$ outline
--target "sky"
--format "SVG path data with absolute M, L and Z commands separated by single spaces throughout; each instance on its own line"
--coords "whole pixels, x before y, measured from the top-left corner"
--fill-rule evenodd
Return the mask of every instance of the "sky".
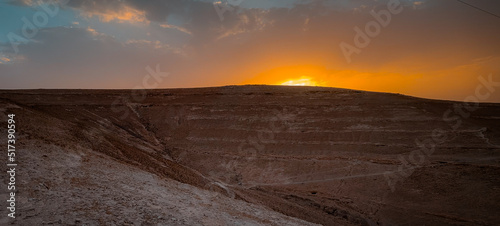
M 180 88 L 250 84 L 323 86 L 396 93 L 427 98 L 463 101 L 471 96 L 482 102 L 500 102 L 500 1 L 490 0 L 255 0 L 45 0 L 0 0 L 0 89 L 36 89 L 40 88 L 95 89 Z

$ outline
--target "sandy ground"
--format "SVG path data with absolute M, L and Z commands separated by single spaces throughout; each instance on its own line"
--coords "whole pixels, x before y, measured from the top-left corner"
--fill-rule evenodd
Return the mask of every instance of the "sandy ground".
M 216 192 L 202 189 L 170 179 L 161 177 L 129 165 L 121 163 L 107 156 L 75 143 L 66 142 L 64 147 L 41 139 L 32 139 L 22 134 L 18 139 L 22 148 L 17 150 L 19 157 L 18 175 L 17 214 L 15 220 L 5 217 L 8 213 L 3 209 L 0 225 L 314 225 L 314 224 L 278 213 L 265 207 L 230 198 Z M 46 119 L 51 123 L 33 125 L 34 132 L 51 131 L 66 127 L 58 119 Z M 1 195 L 2 200 L 9 198 L 4 188 Z M 35 121 L 36 117 L 30 113 L 25 114 Z M 2 137 L 2 143 L 6 142 L 6 137 Z M 2 127 L 1 132 L 6 134 L 6 130 Z M 61 127 L 55 129 L 54 125 Z

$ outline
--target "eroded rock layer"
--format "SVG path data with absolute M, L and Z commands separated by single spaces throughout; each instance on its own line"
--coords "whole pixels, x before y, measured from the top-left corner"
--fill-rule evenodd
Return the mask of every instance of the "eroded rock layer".
M 184 189 L 184 200 L 191 199 L 193 211 L 209 209 L 206 213 L 192 221 L 171 221 L 187 215 L 185 210 L 176 210 L 177 217 L 163 217 L 164 203 L 173 202 L 171 197 L 158 197 L 157 204 L 136 204 L 151 214 L 134 224 L 232 224 L 227 218 L 217 218 L 207 212 L 221 211 L 221 206 L 239 205 L 234 212 L 224 208 L 225 213 L 250 224 L 303 224 L 307 222 L 328 225 L 379 225 L 430 224 L 491 225 L 500 224 L 498 215 L 500 195 L 500 104 L 465 104 L 457 102 L 427 100 L 400 95 L 318 87 L 233 86 L 229 87 L 140 91 L 120 90 L 32 90 L 0 91 L 2 123 L 6 122 L 5 114 L 13 112 L 18 119 L 22 163 L 32 168 L 23 173 L 25 205 L 33 207 L 34 212 L 40 211 L 36 206 L 56 200 L 59 193 L 65 194 L 68 211 L 83 200 L 76 195 L 88 197 L 88 189 L 95 188 L 90 197 L 96 208 L 111 208 L 116 201 L 98 202 L 115 189 L 117 194 L 128 194 L 145 189 L 141 183 L 130 183 L 124 191 L 123 173 L 149 175 L 152 179 L 144 180 L 161 187 L 148 186 L 156 191 L 145 196 L 152 199 L 163 190 Z M 89 219 L 101 222 L 117 221 L 119 214 L 138 211 L 123 201 L 123 206 L 108 210 L 110 214 L 97 219 L 91 214 L 73 217 L 80 223 Z M 113 174 L 107 185 L 102 174 Z M 215 193 L 225 198 L 207 201 Z M 128 202 L 139 203 L 141 198 L 132 196 Z M 63 187 L 64 191 L 53 190 Z

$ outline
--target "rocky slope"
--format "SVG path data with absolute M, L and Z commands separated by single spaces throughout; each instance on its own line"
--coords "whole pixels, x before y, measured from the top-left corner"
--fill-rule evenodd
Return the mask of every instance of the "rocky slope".
M 420 99 L 400 95 L 318 87 L 230 86 L 228 87 L 139 91 L 123 90 L 30 90 L 0 91 L 1 134 L 6 134 L 6 113 L 15 113 L 17 118 L 19 150 L 19 216 L 13 221 L 2 220 L 20 225 L 47 224 L 217 225 L 299 225 L 312 224 L 335 225 L 402 225 L 406 224 L 455 225 L 500 225 L 500 205 L 500 104 L 467 105 L 463 103 Z M 2 143 L 6 143 L 6 135 L 1 135 Z M 2 181 L 9 179 L 2 173 Z M 8 197 L 4 188 L 2 197 Z

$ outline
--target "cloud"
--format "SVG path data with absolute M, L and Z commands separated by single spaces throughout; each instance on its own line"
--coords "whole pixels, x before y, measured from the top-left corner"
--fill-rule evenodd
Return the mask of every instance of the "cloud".
M 97 32 L 90 28 L 68 28 L 61 27 L 41 29 L 36 42 L 32 42 L 18 46 L 25 58 L 22 62 L 0 66 L 2 80 L 9 80 L 9 83 L 5 83 L 3 88 L 19 88 L 28 87 L 51 88 L 88 88 L 93 87 L 98 88 L 115 87 L 132 88 L 140 82 L 146 66 L 155 65 L 162 59 L 169 59 L 169 63 L 165 61 L 161 61 L 166 68 L 168 64 L 173 64 L 182 57 L 173 50 L 158 42 L 150 42 L 132 41 L 128 43 L 121 43 L 112 37 Z
M 115 21 L 121 23 L 126 23 L 124 22 L 133 23 L 146 23 L 150 22 L 146 19 L 145 12 L 136 9 L 128 6 L 123 6 L 116 10 L 111 10 L 97 11 L 93 10 L 89 11 L 82 11 L 81 15 L 88 18 L 96 16 L 103 22 L 108 22 Z
M 162 50 L 173 53 L 177 54 L 180 56 L 187 56 L 187 55 L 182 48 L 176 48 L 169 45 L 163 43 L 158 40 L 153 41 L 147 40 L 137 40 L 131 39 L 133 40 L 127 40 L 124 44 L 133 46 L 138 48 Z
M 0 57 L 0 64 L 5 64 L 10 62 L 12 60 L 6 57 Z
M 165 28 L 174 29 L 190 35 L 192 35 L 192 32 L 191 32 L 185 28 L 182 27 L 169 24 L 160 24 L 160 27 Z
M 217 31 L 217 36 L 214 40 L 218 40 L 236 35 L 248 33 L 262 32 L 267 27 L 272 26 L 273 21 L 268 19 L 268 15 L 269 11 L 265 10 L 251 9 L 253 10 L 247 10 L 244 12 L 237 14 L 237 18 L 235 18 L 234 23 L 221 25 Z
M 122 18 L 123 21 L 127 21 L 127 19 L 135 19 L 153 21 L 160 22 L 164 22 L 170 13 L 181 13 L 192 5 L 197 5 L 199 4 L 208 5 L 208 3 L 191 0 L 168 0 L 170 1 L 154 0 L 145 1 L 139 0 L 108 0 L 104 1 L 96 0 L 72 0 L 67 4 L 71 7 L 81 10 L 85 13 L 88 13 L 92 15 L 98 15 L 107 21 Z
M 85 30 L 93 36 L 103 36 L 104 34 L 98 32 L 94 29 L 89 27 Z

